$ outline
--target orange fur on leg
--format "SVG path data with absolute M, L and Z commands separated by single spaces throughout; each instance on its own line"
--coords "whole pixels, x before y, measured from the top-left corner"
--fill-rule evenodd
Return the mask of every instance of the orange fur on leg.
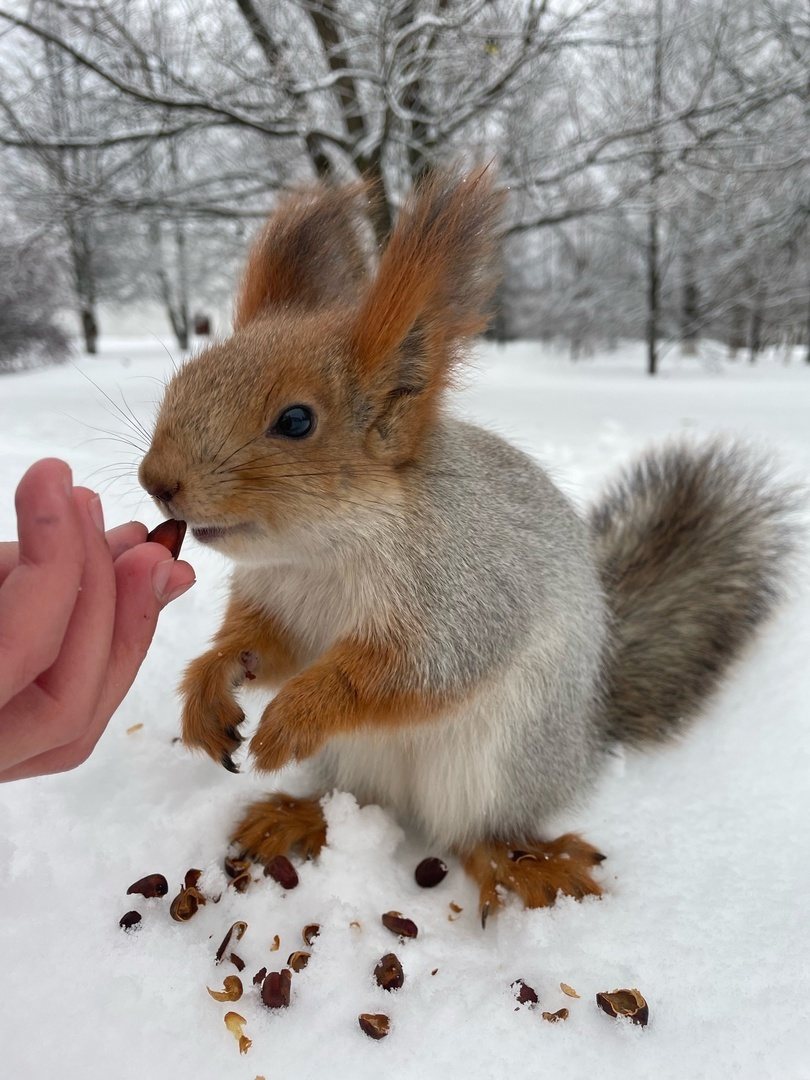
M 367 725 L 386 726 L 417 723 L 434 717 L 452 703 L 450 697 L 417 692 L 409 686 L 402 660 L 404 650 L 391 645 L 346 640 L 337 644 L 317 661 L 286 683 L 264 712 L 250 749 L 259 768 L 268 771 L 279 769 L 291 759 L 302 759 L 313 755 L 331 736 L 349 733 Z
M 230 757 L 243 740 L 237 729 L 246 717 L 234 697 L 234 692 L 248 679 L 255 679 L 257 685 L 276 685 L 298 667 L 293 646 L 272 620 L 245 607 L 243 602 L 232 599 L 211 649 L 193 661 L 186 670 L 180 689 L 184 702 L 182 721 L 183 741 L 188 747 L 202 749 L 231 771 L 238 771 Z
M 594 847 L 575 834 L 568 833 L 551 842 L 532 841 L 516 846 L 497 841 L 484 842 L 461 856 L 465 870 L 479 884 L 482 924 L 486 922 L 487 915 L 502 904 L 501 890 L 514 891 L 528 908 L 552 906 L 560 893 L 579 899 L 589 895 L 601 896 L 602 890 L 592 877 L 592 868 L 604 860 L 604 856 Z
M 277 855 L 286 855 L 294 849 L 305 857 L 317 856 L 325 842 L 326 834 L 326 825 L 319 802 L 314 799 L 299 799 L 280 792 L 272 796 L 251 805 L 232 834 L 232 842 L 238 846 L 241 852 L 260 863 L 266 864 Z

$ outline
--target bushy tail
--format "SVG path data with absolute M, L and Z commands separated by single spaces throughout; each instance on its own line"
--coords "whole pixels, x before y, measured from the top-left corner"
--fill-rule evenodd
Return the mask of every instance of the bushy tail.
M 755 460 L 742 448 L 715 443 L 701 447 L 675 446 L 652 452 L 621 477 L 592 512 L 590 524 L 602 581 L 614 619 L 615 648 L 609 666 L 607 714 L 608 735 L 625 743 L 640 744 L 674 735 L 693 718 L 754 631 L 778 601 L 793 540 L 791 517 L 795 498 L 773 481 L 766 466 Z

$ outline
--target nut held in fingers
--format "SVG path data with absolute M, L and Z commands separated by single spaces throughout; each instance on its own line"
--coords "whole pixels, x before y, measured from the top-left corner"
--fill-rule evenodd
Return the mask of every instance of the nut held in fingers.
M 185 521 L 177 519 L 169 519 L 161 523 L 148 533 L 146 542 L 158 543 L 167 549 L 174 559 L 178 559 L 187 528 Z

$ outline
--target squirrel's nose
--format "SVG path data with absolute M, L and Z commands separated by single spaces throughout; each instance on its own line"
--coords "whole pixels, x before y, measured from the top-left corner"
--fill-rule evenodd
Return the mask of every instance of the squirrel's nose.
M 152 497 L 161 502 L 168 505 L 180 490 L 181 485 L 179 481 L 168 482 L 164 480 L 159 480 L 144 485 L 146 490 Z

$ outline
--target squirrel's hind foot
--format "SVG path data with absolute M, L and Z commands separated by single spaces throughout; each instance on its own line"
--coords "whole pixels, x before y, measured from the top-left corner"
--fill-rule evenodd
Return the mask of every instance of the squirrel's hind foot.
M 552 906 L 561 892 L 578 900 L 590 895 L 601 896 L 602 889 L 592 876 L 592 868 L 606 858 L 594 847 L 575 834 L 568 833 L 552 841 L 532 841 L 515 845 L 497 841 L 483 842 L 461 856 L 465 871 L 479 884 L 482 925 L 486 925 L 487 917 L 502 904 L 504 890 L 515 893 L 527 908 Z
M 286 855 L 295 850 L 306 858 L 318 856 L 326 838 L 326 824 L 319 801 L 315 799 L 296 798 L 281 792 L 251 804 L 232 834 L 231 840 L 246 856 L 260 863 L 266 864 L 277 855 Z

